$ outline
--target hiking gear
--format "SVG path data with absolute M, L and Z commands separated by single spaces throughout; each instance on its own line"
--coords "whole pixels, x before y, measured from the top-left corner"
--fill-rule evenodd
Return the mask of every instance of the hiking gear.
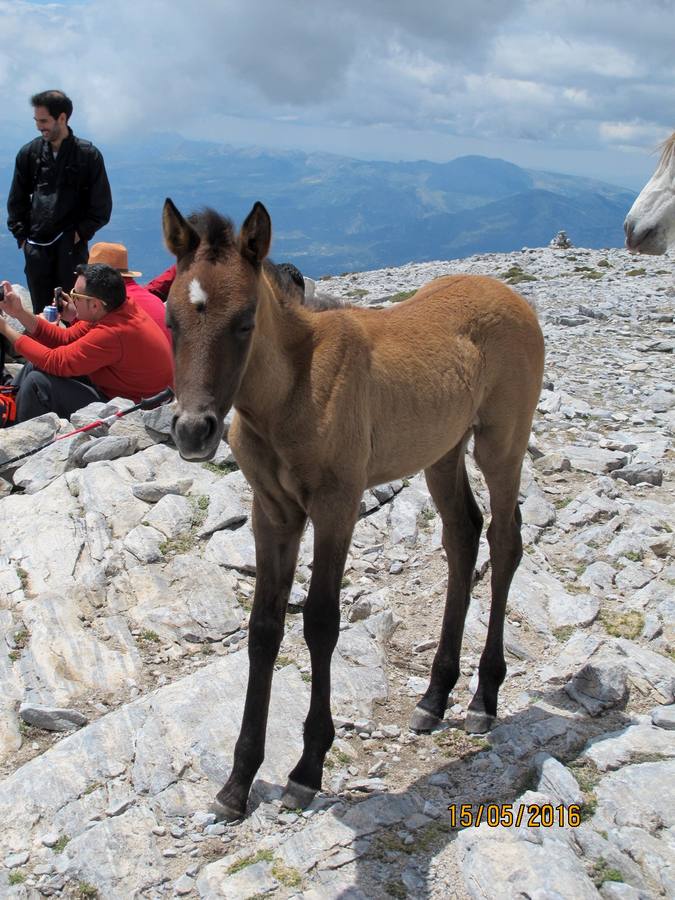
M 48 447 L 57 442 L 94 429 L 94 428 L 111 425 L 118 419 L 138 410 L 149 410 L 154 409 L 174 399 L 174 393 L 172 388 L 168 387 L 156 395 L 144 399 L 130 407 L 103 418 L 98 419 L 66 434 L 59 435 L 42 445 L 10 459 L 0 463 L 0 471 Z

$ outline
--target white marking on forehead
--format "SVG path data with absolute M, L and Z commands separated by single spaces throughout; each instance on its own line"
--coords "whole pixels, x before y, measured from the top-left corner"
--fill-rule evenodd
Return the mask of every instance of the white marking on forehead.
M 206 305 L 208 297 L 197 278 L 193 278 L 189 286 L 189 295 L 191 303 L 200 308 L 204 308 Z

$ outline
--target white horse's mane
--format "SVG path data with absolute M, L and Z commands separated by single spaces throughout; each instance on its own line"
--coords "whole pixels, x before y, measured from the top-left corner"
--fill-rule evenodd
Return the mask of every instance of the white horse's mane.
M 661 172 L 670 165 L 675 155 L 675 131 L 673 134 L 662 143 L 660 144 L 658 148 L 661 152 L 661 154 L 657 170 L 657 174 Z

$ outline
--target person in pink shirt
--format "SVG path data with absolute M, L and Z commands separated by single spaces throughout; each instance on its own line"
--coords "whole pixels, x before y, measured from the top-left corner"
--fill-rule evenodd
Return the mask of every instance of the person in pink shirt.
M 89 263 L 101 263 L 106 264 L 118 270 L 123 278 L 127 295 L 157 323 L 171 346 L 171 334 L 166 325 L 164 304 L 158 296 L 136 282 L 134 278 L 141 277 L 141 272 L 129 270 L 128 263 L 128 252 L 126 246 L 120 243 L 104 242 L 98 242 L 91 247 L 89 254 Z

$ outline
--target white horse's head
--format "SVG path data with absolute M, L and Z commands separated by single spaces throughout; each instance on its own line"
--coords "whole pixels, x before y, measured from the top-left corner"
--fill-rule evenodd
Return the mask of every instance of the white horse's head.
M 655 173 L 636 199 L 625 220 L 626 247 L 632 252 L 656 255 L 665 253 L 667 249 L 675 244 L 675 131 L 663 146 L 663 151 Z

